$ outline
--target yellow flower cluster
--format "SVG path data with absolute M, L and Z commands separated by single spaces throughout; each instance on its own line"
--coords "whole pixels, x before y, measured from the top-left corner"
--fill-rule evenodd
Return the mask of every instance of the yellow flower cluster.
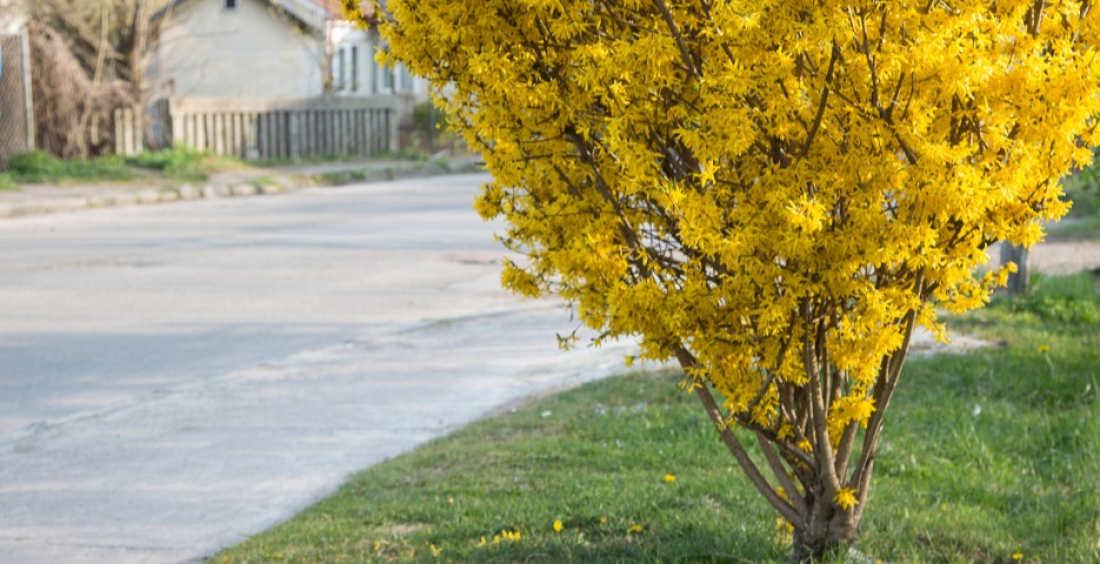
M 888 403 L 914 324 L 947 338 L 934 308 L 960 311 L 981 306 L 1008 270 L 975 277 L 990 245 L 1001 240 L 1030 245 L 1042 239 L 1042 223 L 1066 214 L 1059 178 L 1090 161 L 1100 106 L 1100 15 L 1082 0 L 960 0 L 947 3 L 819 0 L 477 0 L 389 0 L 392 19 L 381 30 L 391 49 L 384 57 L 429 78 L 455 129 L 482 152 L 493 175 L 475 206 L 485 219 L 504 218 L 501 242 L 527 258 L 504 268 L 503 285 L 525 295 L 558 294 L 573 304 L 580 319 L 606 338 L 637 336 L 644 359 L 682 361 L 692 382 L 708 383 L 722 395 L 731 421 L 761 432 L 792 457 L 796 479 L 812 480 L 835 462 L 833 450 L 849 452 L 858 427 L 877 423 L 876 410 Z M 851 508 L 865 491 L 839 490 L 836 504 Z M 838 469 L 840 487 L 853 485 Z M 819 466 L 800 475 L 800 464 Z
M 853 507 L 859 503 L 856 497 L 856 493 L 855 489 L 845 488 L 837 491 L 833 501 L 839 507 L 844 510 L 847 510 Z
M 490 546 L 499 544 L 504 541 L 517 541 L 521 540 L 521 533 L 519 529 L 509 530 L 506 529 L 494 535 L 491 539 L 487 540 L 485 536 L 482 536 L 476 546 Z

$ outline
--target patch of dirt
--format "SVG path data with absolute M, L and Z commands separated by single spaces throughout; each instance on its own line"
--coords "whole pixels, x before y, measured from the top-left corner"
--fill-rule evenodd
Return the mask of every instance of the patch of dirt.
M 1083 240 L 1059 240 L 1041 243 L 1035 246 L 1030 252 L 1031 267 L 1033 271 L 1045 274 L 1059 275 L 1072 274 L 1082 271 L 1095 271 L 1100 268 L 1100 242 Z M 987 251 L 990 256 L 989 267 L 995 268 L 1000 266 L 1000 246 L 996 245 Z
M 384 536 L 394 538 L 399 538 L 412 533 L 420 531 L 430 526 L 425 524 L 411 523 L 413 524 L 396 524 L 375 529 L 375 533 L 380 536 Z
M 912 357 L 917 356 L 924 356 L 943 353 L 962 353 L 979 348 L 994 346 L 1005 346 L 1005 342 L 998 342 L 988 341 L 972 336 L 956 332 L 950 334 L 950 343 L 938 343 L 933 336 L 922 328 L 917 327 L 912 339 L 908 355 Z

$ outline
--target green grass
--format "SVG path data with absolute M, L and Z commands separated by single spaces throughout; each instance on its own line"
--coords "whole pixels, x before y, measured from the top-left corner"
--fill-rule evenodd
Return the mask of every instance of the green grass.
M 197 151 L 183 147 L 178 147 L 155 152 L 146 151 L 130 157 L 110 155 L 87 159 L 64 160 L 43 151 L 33 151 L 13 156 L 9 159 L 3 177 L 7 180 L 0 180 L 0 189 L 4 189 L 8 184 L 31 183 L 48 183 L 61 184 L 83 182 L 124 182 L 156 176 L 167 179 L 187 181 L 204 181 L 213 173 L 242 166 L 238 160 Z
M 1090 216 L 1070 218 L 1051 225 L 1048 230 L 1050 240 L 1100 240 L 1100 214 Z
M 146 151 L 127 158 L 126 162 L 130 166 L 143 169 L 160 171 L 164 177 L 172 179 L 194 181 L 205 181 L 212 173 L 246 166 L 239 159 L 198 151 L 185 147 L 174 147 L 172 148 L 154 152 Z
M 1075 239 L 1100 240 L 1100 154 L 1093 166 L 1083 169 L 1064 179 L 1063 184 L 1065 199 L 1071 202 L 1072 206 L 1067 217 L 1068 221 L 1064 221 L 1050 226 L 1050 238 L 1055 239 Z
M 111 155 L 88 160 L 64 160 L 43 151 L 32 151 L 12 156 L 7 162 L 7 173 L 13 181 L 20 183 L 55 183 L 67 181 L 124 181 L 136 179 L 140 175 L 126 165 L 125 159 L 119 156 Z
M 1074 204 L 1069 213 L 1070 217 L 1088 217 L 1100 214 L 1100 166 L 1095 166 L 1081 170 L 1066 178 L 1063 183 L 1066 198 Z M 1096 160 L 1100 165 L 1100 156 Z
M 693 396 L 676 390 L 676 373 L 635 373 L 601 381 L 487 419 L 357 475 L 337 493 L 288 522 L 216 556 L 212 562 L 782 562 L 787 550 L 776 538 L 775 518 L 723 449 Z M 1022 300 L 999 298 L 984 311 L 952 320 L 953 327 L 1003 343 L 968 354 L 910 358 L 891 410 L 861 533 L 860 550 L 889 563 L 1012 563 L 1016 551 L 1029 563 L 1100 563 L 1100 408 L 1096 402 L 1100 373 L 1100 322 Z M 1086 276 L 1037 279 L 1035 295 L 1073 304 L 1089 300 L 1096 307 L 1096 283 Z M 492 540 L 505 532 L 520 531 L 520 540 Z M 552 530 L 555 519 L 563 523 L 562 532 Z
M 11 191 L 18 190 L 19 186 L 11 174 L 4 172 L 6 173 L 0 173 L 0 191 Z

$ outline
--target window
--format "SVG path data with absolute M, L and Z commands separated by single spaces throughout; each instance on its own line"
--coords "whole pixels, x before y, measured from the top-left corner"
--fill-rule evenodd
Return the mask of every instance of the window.
M 358 52 L 358 46 L 351 46 L 351 92 L 358 92 L 359 88 L 359 75 Z
M 380 63 L 372 64 L 374 76 L 373 85 L 371 91 L 375 94 L 394 94 L 395 79 L 394 70 L 390 67 Z M 377 46 L 373 48 L 381 52 L 386 52 L 386 48 Z
M 381 70 L 382 74 L 382 80 L 381 89 L 383 92 L 392 93 L 394 90 L 395 78 L 393 69 L 388 66 L 382 66 Z
M 335 90 L 343 90 L 346 86 L 346 49 L 341 49 L 337 51 L 337 59 L 336 63 L 337 71 L 337 77 L 335 86 Z
M 225 9 L 228 10 L 235 10 L 237 7 L 237 0 L 224 0 L 225 2 Z
M 400 91 L 405 92 L 412 92 L 414 89 L 414 79 L 412 75 L 404 65 L 399 65 L 400 85 Z

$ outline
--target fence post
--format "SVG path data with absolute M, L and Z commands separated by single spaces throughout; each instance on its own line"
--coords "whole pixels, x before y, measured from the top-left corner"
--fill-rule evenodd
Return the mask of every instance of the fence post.
M 399 134 L 398 127 L 398 121 L 395 108 L 391 107 L 386 111 L 386 118 L 388 122 L 389 148 L 388 150 L 392 153 L 396 153 L 398 149 Z
M 300 158 L 301 152 L 301 145 L 299 135 L 300 130 L 298 121 L 301 116 L 301 112 L 295 111 L 287 111 L 288 129 L 290 145 L 289 158 L 294 159 Z
M 133 110 L 130 108 L 118 108 L 114 111 L 115 133 L 115 150 L 116 154 L 128 156 L 137 153 L 134 149 L 134 127 Z
M 20 45 L 22 60 L 23 83 L 24 89 L 24 107 L 26 127 L 25 138 L 26 151 L 30 151 L 35 149 L 35 121 L 33 109 L 32 80 L 29 34 L 25 26 L 20 33 Z

